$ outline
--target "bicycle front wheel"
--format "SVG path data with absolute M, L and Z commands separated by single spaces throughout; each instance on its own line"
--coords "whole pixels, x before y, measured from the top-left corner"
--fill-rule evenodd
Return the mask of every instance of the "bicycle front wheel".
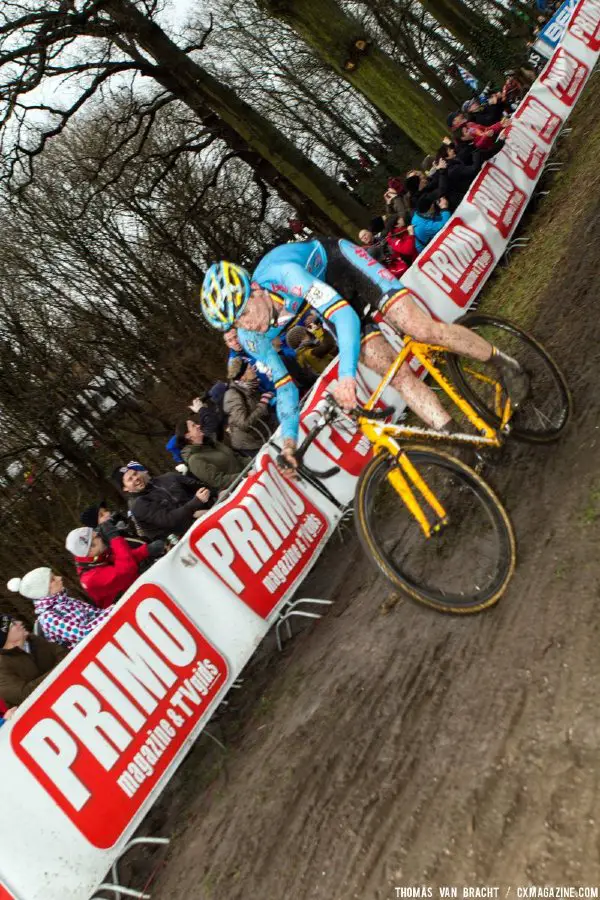
M 374 457 L 361 474 L 357 487 L 355 506 L 355 519 L 360 541 L 367 553 L 389 580 L 416 601 L 443 612 L 458 613 L 475 613 L 494 605 L 503 594 L 514 570 L 516 557 L 514 533 L 506 511 L 488 484 L 474 471 L 444 452 L 420 446 L 402 448 L 430 489 L 446 509 L 448 524 L 428 539 L 392 484 L 389 475 L 399 465 L 395 458 L 385 452 Z
M 473 330 L 494 346 L 516 359 L 528 374 L 530 381 L 530 394 L 513 414 L 510 423 L 512 437 L 531 443 L 549 443 L 559 438 L 571 417 L 572 403 L 570 392 L 564 376 L 558 365 L 542 345 L 526 332 L 507 320 L 478 313 L 469 313 L 456 322 Z M 501 421 L 496 404 L 495 386 L 485 379 L 491 374 L 489 365 L 449 353 L 447 357 L 449 370 L 459 390 L 489 424 L 498 427 Z

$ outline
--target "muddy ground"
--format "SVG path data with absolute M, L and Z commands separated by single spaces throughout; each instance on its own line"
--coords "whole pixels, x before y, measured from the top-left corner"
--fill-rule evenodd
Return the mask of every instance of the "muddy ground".
M 600 586 L 600 196 L 573 225 L 567 265 L 545 294 L 534 331 L 559 355 L 569 375 L 575 404 L 574 422 L 559 445 L 540 449 L 514 445 L 490 479 L 505 499 L 518 537 L 519 566 L 508 592 L 495 609 L 466 619 L 445 617 L 402 601 L 381 613 L 393 592 L 363 557 L 353 537 L 331 548 L 306 594 L 332 596 L 337 602 L 325 619 L 296 636 L 281 656 L 267 642 L 221 723 L 212 730 L 226 739 L 225 754 L 203 739 L 185 763 L 170 797 L 166 832 L 175 832 L 172 850 L 151 893 L 160 900 L 334 900 L 394 898 L 396 885 L 449 885 L 600 884 L 599 792 Z

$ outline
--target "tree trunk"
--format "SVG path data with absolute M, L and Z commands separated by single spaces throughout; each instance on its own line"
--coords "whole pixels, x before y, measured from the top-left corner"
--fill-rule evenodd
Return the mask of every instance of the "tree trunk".
M 440 109 L 431 96 L 407 75 L 405 70 L 379 49 L 371 44 L 363 55 L 356 52 L 355 41 L 368 39 L 361 24 L 344 13 L 334 0 L 260 0 L 262 6 L 270 13 L 286 22 L 314 48 L 318 55 L 327 61 L 338 74 L 346 79 L 399 127 L 425 152 L 429 152 L 439 144 L 445 130 Z M 345 69 L 345 63 L 355 55 L 357 66 L 351 70 Z
M 479 61 L 481 69 L 488 75 L 494 75 L 502 71 L 510 61 L 512 53 L 508 44 L 498 28 L 492 24 L 490 20 L 473 10 L 460 0 L 419 0 L 422 6 L 444 27 Z
M 166 35 L 164 31 L 136 8 L 129 0 L 106 0 L 102 9 L 122 28 L 124 33 L 146 51 L 158 64 L 148 73 L 196 113 L 206 126 L 213 127 L 216 133 L 244 159 L 250 154 L 259 157 L 258 171 L 261 177 L 278 191 L 280 195 L 297 209 L 302 218 L 316 230 L 324 233 L 339 232 L 355 238 L 364 221 L 364 209 L 340 186 L 302 153 L 267 120 L 236 95 L 231 89 L 218 81 L 197 64 Z
M 409 59 L 421 74 L 424 79 L 440 96 L 447 112 L 455 110 L 458 103 L 447 84 L 440 76 L 439 72 L 432 66 L 426 62 L 418 49 L 408 28 L 404 27 L 404 21 L 400 22 L 400 27 L 391 28 L 391 24 L 394 20 L 392 5 L 386 4 L 387 8 L 385 13 L 373 7 L 372 12 L 379 26 L 397 46 L 400 38 L 403 44 L 405 52 Z

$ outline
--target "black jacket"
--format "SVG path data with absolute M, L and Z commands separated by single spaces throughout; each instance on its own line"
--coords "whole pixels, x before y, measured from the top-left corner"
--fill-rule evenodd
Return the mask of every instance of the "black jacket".
M 462 159 L 456 158 L 447 160 L 447 169 L 439 170 L 440 182 L 440 193 L 448 199 L 450 212 L 454 212 L 462 200 L 481 167 L 482 161 L 482 153 L 476 149 L 472 155 L 472 162 L 469 166 Z
M 501 101 L 491 104 L 487 104 L 476 112 L 469 114 L 469 119 L 479 125 L 484 127 L 488 127 L 501 121 L 505 114 L 504 105 Z
M 196 491 L 203 486 L 194 476 L 182 475 L 174 472 L 151 478 L 145 490 L 131 498 L 130 504 L 131 513 L 147 540 L 165 539 L 170 534 L 183 535 L 194 522 L 194 513 L 211 506 L 214 502 L 213 495 L 205 504 L 195 497 Z

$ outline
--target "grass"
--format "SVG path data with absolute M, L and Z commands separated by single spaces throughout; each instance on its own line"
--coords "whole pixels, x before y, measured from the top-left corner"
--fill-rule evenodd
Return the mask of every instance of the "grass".
M 592 78 L 582 98 L 566 124 L 574 130 L 560 142 L 551 159 L 563 162 L 564 169 L 548 179 L 549 195 L 541 200 L 538 208 L 529 218 L 520 232 L 530 238 L 530 243 L 524 250 L 516 250 L 508 267 L 500 266 L 483 292 L 480 310 L 491 314 L 495 313 L 514 320 L 527 329 L 534 323 L 544 291 L 561 272 L 569 252 L 570 242 L 578 237 L 572 233 L 573 221 L 585 217 L 587 210 L 596 202 L 600 183 L 600 168 L 597 163 L 600 153 L 600 121 L 595 114 L 600 105 L 600 78 Z
M 587 501 L 585 506 L 581 513 L 581 520 L 584 525 L 593 525 L 600 517 L 600 481 L 596 481 L 592 486 L 588 495 Z

